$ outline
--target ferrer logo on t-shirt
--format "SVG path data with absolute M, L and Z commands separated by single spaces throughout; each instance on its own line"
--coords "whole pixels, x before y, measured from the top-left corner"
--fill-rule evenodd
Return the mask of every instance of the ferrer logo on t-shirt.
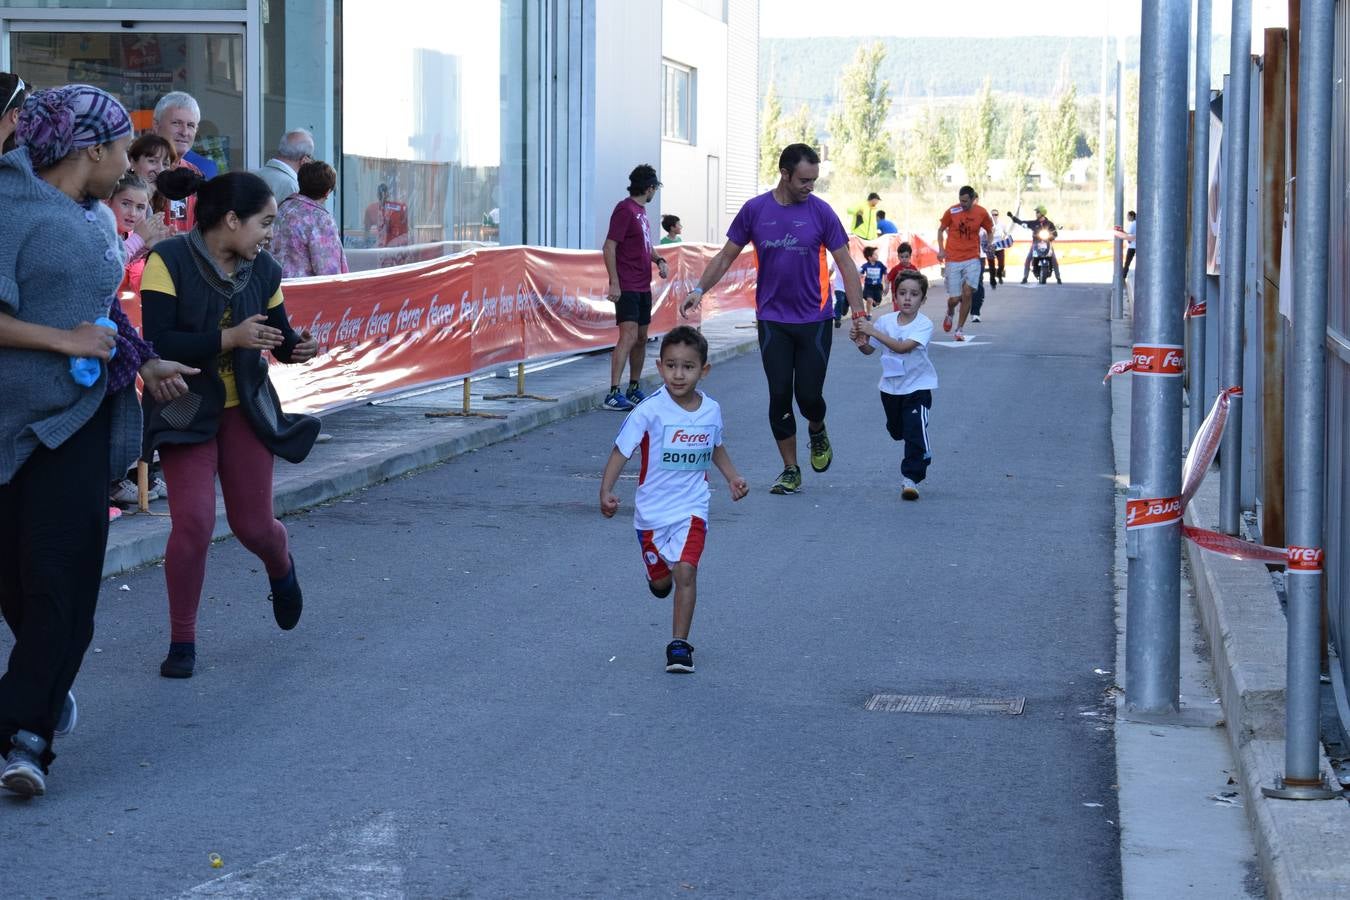
M 705 471 L 710 468 L 715 439 L 714 429 L 709 426 L 696 426 L 668 425 L 664 427 L 663 443 L 660 461 L 661 468 L 673 470 L 698 470 Z

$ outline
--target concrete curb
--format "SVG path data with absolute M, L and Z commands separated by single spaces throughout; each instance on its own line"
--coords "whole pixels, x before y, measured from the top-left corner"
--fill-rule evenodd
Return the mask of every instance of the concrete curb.
M 507 413 L 507 419 L 484 419 L 465 433 L 427 438 L 361 457 L 346 459 L 306 472 L 277 486 L 273 505 L 278 516 L 293 514 L 355 491 L 450 460 L 460 455 L 527 433 L 534 429 L 599 407 L 609 387 L 598 383 L 573 390 L 550 402 Z M 161 514 L 164 526 L 116 543 L 110 542 L 105 558 L 103 578 L 161 560 L 168 534 L 168 518 Z M 753 331 L 749 336 L 709 350 L 709 363 L 716 365 L 757 349 L 758 343 Z M 232 535 L 223 510 L 218 503 L 213 541 Z M 660 385 L 659 376 L 648 376 L 643 379 L 644 390 Z
M 1263 564 L 1240 561 L 1202 550 L 1187 540 L 1182 543 L 1190 567 L 1200 623 L 1211 652 L 1215 679 L 1227 726 L 1224 730 L 1238 769 L 1238 779 L 1269 896 L 1273 898 L 1344 898 L 1350 891 L 1350 805 L 1344 801 L 1308 802 L 1271 800 L 1262 796 L 1261 787 L 1271 785 L 1284 768 L 1286 625 L 1270 575 Z M 1187 523 L 1212 528 L 1217 518 L 1217 479 L 1210 477 L 1185 511 Z M 1125 349 L 1132 345 L 1129 320 L 1112 322 L 1112 347 Z M 1113 379 L 1113 406 L 1126 410 L 1124 435 L 1128 435 L 1129 388 Z M 1117 444 L 1117 470 L 1128 483 L 1128 453 L 1121 453 Z M 1335 783 L 1330 763 L 1322 754 L 1320 768 Z

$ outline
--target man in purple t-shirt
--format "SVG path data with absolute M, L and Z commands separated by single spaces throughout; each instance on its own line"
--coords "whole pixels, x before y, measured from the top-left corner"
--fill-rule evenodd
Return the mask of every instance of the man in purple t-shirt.
M 651 268 L 655 262 L 663 279 L 669 277 L 666 260 L 653 252 L 646 206 L 650 203 L 661 184 L 653 167 L 643 163 L 636 167 L 629 175 L 628 197 L 617 204 L 612 214 L 606 240 L 603 245 L 603 256 L 609 279 L 608 298 L 615 303 L 619 336 L 611 359 L 611 388 L 603 403 L 604 408 L 621 411 L 631 410 L 646 397 L 638 385 L 646 353 L 646 344 L 652 309 Z M 630 366 L 630 379 L 626 393 L 619 390 L 625 360 Z
M 832 208 L 812 194 L 819 171 L 819 156 L 806 144 L 791 144 L 780 154 L 780 181 L 773 190 L 746 201 L 728 230 L 728 240 L 680 307 L 685 316 L 724 275 L 747 244 L 754 243 L 757 260 L 756 312 L 762 362 L 769 384 L 769 421 L 785 468 L 770 490 L 774 494 L 794 494 L 802 486 L 797 454 L 796 421 L 792 407 L 794 394 L 801 414 L 807 419 L 812 469 L 823 473 L 832 463 L 832 450 L 826 430 L 823 390 L 833 331 L 834 306 L 826 253 L 833 257 L 843 278 L 846 297 L 856 319 L 865 316 L 858 270 L 849 253 L 848 237 Z

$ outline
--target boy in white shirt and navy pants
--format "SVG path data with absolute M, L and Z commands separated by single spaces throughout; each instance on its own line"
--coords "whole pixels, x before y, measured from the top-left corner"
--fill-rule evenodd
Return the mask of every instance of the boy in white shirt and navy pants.
M 881 349 L 882 376 L 879 385 L 888 432 L 895 441 L 904 441 L 905 449 L 901 467 L 903 500 L 918 500 L 917 484 L 923 481 L 932 458 L 928 437 L 929 414 L 932 404 L 932 392 L 938 385 L 936 373 L 928 356 L 927 348 L 933 332 L 933 322 L 917 312 L 926 298 L 928 279 L 918 271 L 904 270 L 897 276 L 893 290 L 897 311 L 883 316 L 874 323 L 866 319 L 854 319 L 854 331 L 868 336 L 870 341 L 859 349 L 866 355 Z
M 748 485 L 736 470 L 724 446 L 720 406 L 696 388 L 709 371 L 707 341 L 701 333 L 689 326 L 678 326 L 663 338 L 658 365 L 665 385 L 643 401 L 625 418 L 603 474 L 600 489 L 600 509 L 605 518 L 614 516 L 621 500 L 612 492 L 627 459 L 640 450 L 639 482 L 636 493 L 634 521 L 651 591 L 658 599 L 668 596 L 674 586 L 672 637 L 666 651 L 667 672 L 693 673 L 693 649 L 688 640 L 696 599 L 696 575 L 706 535 L 709 501 L 708 470 L 714 465 L 727 481 L 734 501 L 747 495 Z

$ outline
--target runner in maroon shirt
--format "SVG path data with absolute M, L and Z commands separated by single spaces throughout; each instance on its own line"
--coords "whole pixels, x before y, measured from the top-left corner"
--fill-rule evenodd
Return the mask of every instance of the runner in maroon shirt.
M 622 411 L 631 410 L 645 398 L 639 385 L 652 309 L 651 268 L 655 263 L 663 280 L 669 276 L 666 260 L 654 253 L 646 208 L 661 185 L 655 169 L 648 164 L 636 166 L 629 176 L 628 197 L 617 204 L 612 214 L 603 253 L 609 281 L 608 298 L 615 303 L 619 338 L 612 355 L 610 390 L 603 403 L 605 408 Z M 627 391 L 621 391 L 621 377 L 626 360 L 631 370 Z

